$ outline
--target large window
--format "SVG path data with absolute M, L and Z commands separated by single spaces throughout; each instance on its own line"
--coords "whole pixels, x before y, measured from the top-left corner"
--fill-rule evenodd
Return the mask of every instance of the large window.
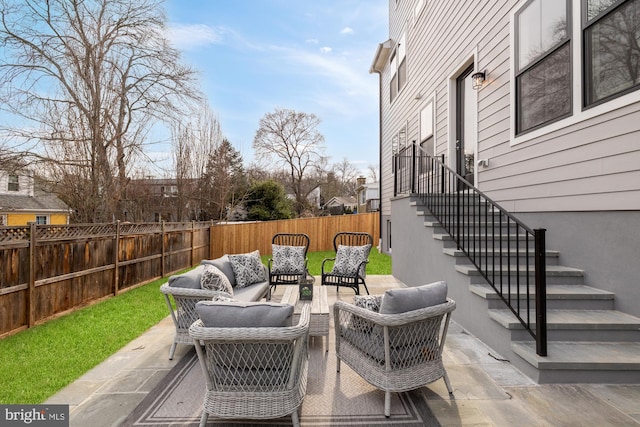
M 520 134 L 537 128 L 571 115 L 572 107 L 571 77 L 570 0 L 529 0 L 516 14 L 516 134 Z
M 390 84 L 390 102 L 393 102 L 406 83 L 407 78 L 406 63 L 406 40 L 405 33 L 403 33 L 398 43 L 390 56 L 390 68 L 394 74 L 393 75 Z
M 584 74 L 584 107 L 595 105 L 637 89 L 640 84 L 640 0 L 617 1 L 613 0 L 582 0 L 583 12 Z
M 19 179 L 18 175 L 9 175 L 8 178 L 8 191 L 19 191 Z

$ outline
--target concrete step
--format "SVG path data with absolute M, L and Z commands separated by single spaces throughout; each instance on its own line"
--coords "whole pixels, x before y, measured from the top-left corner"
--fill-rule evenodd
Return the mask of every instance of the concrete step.
M 549 342 L 546 357 L 538 356 L 535 351 L 535 343 L 531 341 L 518 341 L 511 344 L 512 350 L 520 357 L 537 370 L 537 380 L 540 384 L 549 383 L 598 383 L 621 384 L 640 384 L 640 343 L 626 342 Z M 527 369 L 526 365 L 516 364 Z
M 609 341 L 640 342 L 640 319 L 636 317 L 614 310 L 574 310 L 548 309 L 547 314 L 547 332 L 549 342 L 558 341 Z M 504 327 L 512 332 L 512 339 L 515 341 L 527 339 L 528 333 L 509 309 L 493 309 L 488 311 L 490 317 Z M 535 330 L 536 317 L 532 310 L 529 314 L 532 329 Z M 522 316 L 526 318 L 526 309 Z
M 615 293 L 583 285 L 552 284 L 547 286 L 546 290 L 547 296 L 547 308 L 550 310 L 556 309 L 577 310 L 612 310 L 614 306 Z M 468 286 L 471 292 L 487 300 L 488 309 L 500 309 L 504 308 L 505 304 L 494 289 L 488 285 L 475 284 Z M 518 297 L 518 293 L 515 287 L 509 292 L 505 289 L 505 298 L 515 301 Z M 530 286 L 529 294 L 532 302 L 535 297 L 535 286 Z M 521 288 L 519 293 L 521 300 L 526 299 L 526 290 Z
M 510 282 L 512 286 L 516 286 L 519 279 L 521 286 L 525 286 L 527 282 L 527 267 L 523 265 L 519 266 L 519 275 L 517 269 L 512 266 L 510 270 L 504 264 L 500 270 L 500 266 L 484 268 L 485 274 L 492 279 L 497 286 L 500 282 L 500 277 L 502 274 L 502 282 L 504 286 Z M 547 284 L 583 284 L 584 270 L 558 265 L 548 265 L 546 268 L 546 276 Z M 484 278 L 475 266 L 471 264 L 456 264 L 455 269 L 459 272 L 470 277 L 472 284 L 487 284 Z M 529 283 L 533 285 L 535 267 L 532 262 L 529 268 Z
M 484 265 L 487 257 L 491 263 L 494 258 L 496 264 L 499 264 L 501 256 L 503 264 L 510 263 L 514 266 L 518 261 L 523 261 L 528 254 L 531 264 L 534 260 L 534 254 L 533 250 L 526 251 L 524 248 L 520 249 L 513 249 L 509 250 L 505 248 L 493 250 L 490 246 L 487 251 L 484 246 L 476 251 L 475 255 L 476 259 L 481 259 Z M 471 264 L 471 261 L 462 250 L 455 247 L 443 248 L 443 253 L 450 256 L 455 257 L 458 264 Z M 559 251 L 547 250 L 545 259 L 547 266 L 552 265 L 558 265 Z

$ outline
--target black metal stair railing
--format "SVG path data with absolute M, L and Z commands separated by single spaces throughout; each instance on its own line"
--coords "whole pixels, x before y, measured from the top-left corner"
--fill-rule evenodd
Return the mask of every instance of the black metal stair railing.
M 545 229 L 532 229 L 504 209 L 445 164 L 444 154 L 441 158 L 430 156 L 413 143 L 394 155 L 394 194 L 413 194 L 418 196 L 421 202 L 439 222 L 456 244 L 458 250 L 462 250 L 482 276 L 536 341 L 536 353 L 541 356 L 547 356 L 546 273 Z

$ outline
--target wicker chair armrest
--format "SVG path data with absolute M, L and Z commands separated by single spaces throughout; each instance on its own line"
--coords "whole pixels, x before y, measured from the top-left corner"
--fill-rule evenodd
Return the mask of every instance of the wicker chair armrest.
M 325 272 L 325 263 L 328 261 L 334 261 L 337 259 L 334 257 L 332 258 L 325 258 L 322 263 L 321 268 L 322 274 L 326 273 Z
M 334 305 L 334 319 L 340 319 L 339 315 L 340 311 L 350 312 L 354 315 L 381 326 L 388 326 L 392 327 L 406 325 L 418 321 L 452 312 L 455 308 L 456 302 L 448 297 L 446 303 L 398 314 L 380 314 L 364 308 L 358 307 L 344 301 L 337 301 Z M 339 322 L 336 322 L 337 329 Z
M 233 342 L 238 341 L 259 341 L 280 340 L 284 341 L 296 339 L 308 333 L 310 318 L 310 305 L 306 304 L 303 308 L 297 325 L 286 327 L 268 327 L 240 328 L 224 327 L 226 328 L 205 327 L 201 320 L 194 322 L 189 329 L 189 335 L 195 340 L 216 340 Z
M 160 287 L 160 291 L 164 294 L 176 296 L 187 297 L 193 297 L 212 298 L 217 295 L 231 296 L 228 293 L 224 292 L 206 289 L 192 288 L 187 288 L 173 287 L 165 283 Z

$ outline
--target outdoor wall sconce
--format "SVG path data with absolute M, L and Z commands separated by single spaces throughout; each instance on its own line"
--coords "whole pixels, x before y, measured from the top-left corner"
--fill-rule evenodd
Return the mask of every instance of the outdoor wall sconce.
M 475 90 L 480 90 L 482 87 L 486 79 L 486 71 L 475 72 L 471 77 L 472 79 L 472 88 Z

